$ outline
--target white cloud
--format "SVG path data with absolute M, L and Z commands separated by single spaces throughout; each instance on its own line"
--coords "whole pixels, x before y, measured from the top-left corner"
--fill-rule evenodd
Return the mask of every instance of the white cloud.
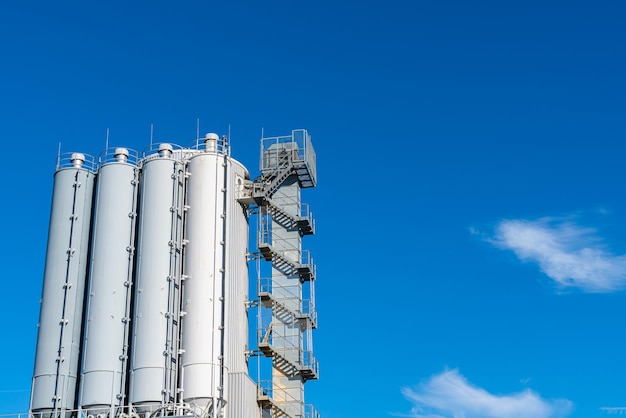
M 535 220 L 504 220 L 497 225 L 494 238 L 489 241 L 501 248 L 513 251 L 520 260 L 537 263 L 544 273 L 562 287 L 576 287 L 588 292 L 610 292 L 624 288 L 626 284 L 626 255 L 615 255 L 605 249 L 595 229 L 581 227 L 568 220 L 549 218 Z
M 406 399 L 414 404 L 411 414 L 406 416 L 416 418 L 549 418 L 566 417 L 572 411 L 572 402 L 563 399 L 551 401 L 542 399 L 538 394 L 529 389 L 509 395 L 495 395 L 488 392 L 484 389 L 470 384 L 456 369 L 446 371 L 432 377 L 415 388 L 403 388 L 402 392 Z

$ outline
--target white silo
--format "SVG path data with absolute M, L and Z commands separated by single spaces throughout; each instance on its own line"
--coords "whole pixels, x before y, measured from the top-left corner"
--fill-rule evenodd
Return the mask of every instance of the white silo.
M 300 245 L 300 237 L 312 234 L 315 226 L 309 212 L 302 210 L 298 188 L 315 187 L 315 156 L 307 131 L 297 130 L 291 136 L 262 139 L 262 175 L 252 182 L 244 165 L 230 157 L 227 139 L 208 133 L 202 145 L 183 150 L 164 143 L 140 157 L 123 148 L 105 152 L 96 175 L 83 167 L 84 157 L 75 153 L 70 168 L 59 169 L 55 176 L 55 187 L 31 407 L 31 412 L 46 418 L 92 417 L 97 418 L 148 418 L 183 415 L 192 418 L 258 418 L 262 416 L 318 417 L 312 406 L 303 403 L 304 382 L 317 378 L 317 363 L 312 354 L 310 331 L 316 326 L 313 293 L 314 264 Z M 260 278 L 258 295 L 249 295 L 248 259 L 261 258 L 271 262 L 272 278 Z M 249 341 L 248 309 L 270 310 L 269 329 L 260 323 L 263 340 Z M 270 356 L 272 381 L 261 379 L 270 369 L 259 367 L 258 382 L 250 377 L 248 356 Z M 260 222 L 258 249 L 248 250 L 249 214 L 261 213 L 265 222 Z M 80 347 L 82 358 L 77 380 L 81 318 L 84 330 Z M 281 320 L 293 328 L 283 333 Z
M 45 268 L 31 400 L 30 410 L 40 416 L 64 415 L 64 411 L 74 407 L 78 371 L 83 302 L 87 262 L 92 202 L 95 175 L 93 158 L 77 153 L 72 153 L 59 158 L 59 165 L 55 174 Z
M 223 409 L 226 399 L 229 372 L 247 372 L 245 361 L 247 337 L 247 321 L 245 305 L 247 294 L 247 267 L 246 252 L 248 237 L 246 210 L 236 200 L 248 175 L 245 167 L 228 156 L 225 140 L 220 140 L 216 134 L 207 134 L 204 151 L 191 157 L 188 162 L 187 203 L 188 209 L 185 221 L 185 236 L 186 242 L 183 271 L 185 276 L 182 309 L 185 313 L 182 322 L 182 355 L 181 359 L 182 401 L 191 405 L 196 413 L 202 414 L 211 413 L 215 416 Z M 237 318 L 227 318 L 231 308 L 237 312 Z
M 125 385 L 128 351 L 128 335 L 134 253 L 134 237 L 138 175 L 135 156 L 129 160 L 129 150 L 117 147 L 112 155 L 105 151 L 103 163 L 99 169 L 94 203 L 95 207 L 92 231 L 91 254 L 86 309 L 79 405 L 89 413 L 97 413 L 117 405 L 126 404 Z
M 129 391 L 129 402 L 140 412 L 154 410 L 158 406 L 175 401 L 177 378 L 179 291 L 182 260 L 182 250 L 181 246 L 184 208 L 184 163 L 180 160 L 180 151 L 175 156 L 171 144 L 160 144 L 156 153 L 150 153 L 143 161 L 140 189 L 134 301 L 131 347 Z

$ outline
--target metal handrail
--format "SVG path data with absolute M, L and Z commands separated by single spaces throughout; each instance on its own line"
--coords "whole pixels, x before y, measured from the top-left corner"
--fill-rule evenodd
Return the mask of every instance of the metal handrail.
M 280 167 L 280 156 L 288 155 L 292 164 L 300 165 L 304 164 L 309 172 L 313 183 L 316 184 L 316 155 L 312 145 L 309 133 L 304 129 L 292 130 L 291 135 L 287 136 L 269 137 L 261 139 L 261 145 L 260 166 L 266 177 L 270 177 L 273 175 L 266 172 L 270 171 L 276 173 L 276 168 Z
M 301 218 L 306 219 L 314 225 L 314 221 L 312 212 L 310 209 L 310 205 L 307 203 L 301 203 L 298 217 Z
M 317 313 L 315 308 L 314 301 L 311 299 L 304 299 L 302 302 L 302 309 L 300 313 L 304 316 L 308 316 L 312 319 L 310 320 L 314 323 L 317 323 Z
M 149 413 L 150 416 L 170 416 L 168 412 L 179 412 L 174 415 L 181 416 L 186 414 L 182 413 L 189 410 L 188 404 L 184 403 L 172 403 L 165 406 L 161 405 L 143 405 L 139 406 L 121 405 L 110 406 L 99 408 L 59 409 L 56 413 L 60 414 L 62 412 L 65 416 L 80 417 L 86 418 L 90 416 L 96 418 L 101 414 L 106 417 L 111 416 L 122 418 L 139 418 L 138 412 L 144 413 Z M 56 412 L 46 411 L 44 412 L 36 412 L 9 414 L 0 414 L 0 418 L 39 418 L 50 415 Z M 163 411 L 163 415 L 154 415 L 161 410 Z M 89 415 L 86 415 L 88 411 Z
M 281 286 L 274 283 L 272 277 L 263 277 L 258 280 L 258 294 L 265 293 L 270 294 L 272 298 L 278 303 L 284 306 L 287 305 L 286 301 L 298 300 L 300 307 L 291 313 L 299 318 L 308 316 L 313 323 L 317 323 L 317 314 L 313 297 L 301 299 L 300 290 L 299 286 Z
M 312 273 L 313 277 L 316 277 L 316 266 L 312 256 L 311 257 L 310 250 L 302 250 L 300 260 L 300 264 L 304 266 L 308 266 Z
M 82 168 L 91 172 L 95 173 L 97 170 L 97 161 L 95 157 L 88 154 L 72 152 L 65 152 L 57 155 L 57 165 L 56 167 L 57 171 L 62 169 L 71 168 Z
M 123 147 L 110 147 L 101 152 L 98 158 L 98 166 L 99 168 L 107 164 L 112 163 L 124 163 L 132 165 L 137 165 L 140 159 L 140 154 L 135 150 Z
M 318 372 L 319 364 L 317 360 L 313 354 L 312 351 L 302 351 L 302 357 L 301 362 L 303 367 L 305 367 L 310 368 L 317 376 Z
M 223 135 L 218 138 L 215 151 L 219 154 L 224 155 L 230 155 L 230 145 L 227 136 Z M 207 138 L 198 138 L 187 147 L 190 149 L 202 151 L 208 151 L 204 142 L 208 139 Z
M 167 146 L 171 147 L 172 153 L 174 155 L 180 154 L 183 151 L 185 151 L 185 148 L 177 144 L 169 142 L 155 142 L 144 148 L 142 152 L 142 161 L 146 162 L 145 161 L 161 157 L 159 153 L 161 146 Z
M 265 396 L 269 397 L 277 403 L 281 405 L 292 403 L 300 403 L 297 399 L 289 394 L 285 389 L 274 387 L 272 380 L 260 380 L 257 384 L 257 397 Z
M 305 407 L 304 414 L 304 418 L 320 418 L 320 414 L 318 412 L 312 404 L 305 404 L 304 407 Z

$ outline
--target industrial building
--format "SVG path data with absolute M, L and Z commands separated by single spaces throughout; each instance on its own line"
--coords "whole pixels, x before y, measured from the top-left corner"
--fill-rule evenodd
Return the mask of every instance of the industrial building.
M 302 238 L 315 233 L 315 223 L 308 205 L 301 201 L 301 189 L 316 186 L 316 156 L 307 130 L 293 130 L 291 135 L 261 139 L 260 175 L 252 180 L 247 169 L 231 156 L 227 137 L 209 133 L 186 148 L 168 143 L 152 144 L 142 153 L 125 148 L 108 148 L 97 158 L 79 152 L 59 154 L 55 176 L 37 344 L 29 414 L 34 418 L 149 418 L 163 416 L 185 416 L 203 418 L 267 418 L 271 417 L 318 418 L 315 407 L 305 402 L 305 383 L 318 377 L 318 364 L 313 353 L 312 332 L 317 326 L 314 287 L 317 272 L 311 254 L 302 245 Z M 250 244 L 250 224 L 256 231 L 256 247 Z

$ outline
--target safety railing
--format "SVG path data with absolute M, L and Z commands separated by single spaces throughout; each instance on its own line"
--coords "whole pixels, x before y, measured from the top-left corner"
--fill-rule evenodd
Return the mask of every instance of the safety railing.
M 230 146 L 227 135 L 222 135 L 221 137 L 218 135 L 211 136 L 211 134 L 207 134 L 204 138 L 197 138 L 188 148 L 201 151 L 210 152 L 216 153 L 222 155 L 230 155 Z
M 154 159 L 165 158 L 182 159 L 185 151 L 189 152 L 189 150 L 182 147 L 182 146 L 172 143 L 159 142 L 151 144 L 143 150 L 142 155 L 141 161 L 144 163 Z
M 305 168 L 314 186 L 316 179 L 316 155 L 311 142 L 310 136 L 306 130 L 301 129 L 299 130 L 294 130 L 290 136 L 270 137 L 261 139 L 261 151 L 260 164 L 261 170 L 264 176 L 269 177 L 280 167 L 288 161 L 297 168 L 300 167 Z
M 58 155 L 57 160 L 57 170 L 69 168 L 81 168 L 93 172 L 97 172 L 97 159 L 90 155 L 81 153 L 73 152 L 66 152 Z
M 300 289 L 297 285 L 291 286 L 283 286 L 273 283 L 273 279 L 270 277 L 264 277 L 259 279 L 259 285 L 258 289 L 259 293 L 268 293 L 273 294 L 276 299 L 300 299 Z
M 258 279 L 258 293 L 262 300 L 268 298 L 279 304 L 286 309 L 291 311 L 294 316 L 298 319 L 310 319 L 314 327 L 316 327 L 317 321 L 317 314 L 313 298 L 306 298 L 301 300 L 300 287 L 295 285 L 293 286 L 281 286 L 274 283 L 272 278 L 267 277 Z M 298 308 L 293 309 L 294 301 L 298 304 Z
M 303 418 L 320 418 L 320 414 L 318 412 L 312 404 L 305 404 L 304 407 L 304 414 Z
M 301 361 L 302 369 L 306 369 L 311 370 L 313 374 L 317 376 L 318 374 L 319 365 L 317 360 L 311 351 L 302 351 L 302 356 Z
M 275 351 L 280 353 L 293 352 L 297 352 L 301 351 L 299 347 L 299 336 L 297 335 L 284 336 L 279 334 L 274 331 L 275 326 L 271 324 L 268 326 L 263 326 L 257 330 L 259 346 L 271 346 Z M 296 361 L 299 361 L 300 356 L 295 356 Z
M 313 214 L 308 203 L 301 203 L 301 204 L 298 217 L 303 220 L 308 220 L 313 226 L 313 230 L 315 221 L 313 217 Z
M 33 418 L 34 416 L 33 414 L 25 413 L 8 413 L 6 414 L 0 414 L 0 418 Z
M 111 163 L 124 163 L 132 165 L 137 165 L 140 158 L 140 154 L 136 151 L 131 149 L 120 147 L 115 148 L 108 148 L 103 151 L 99 156 L 98 161 L 98 166 L 101 167 L 104 165 Z
M 304 318 L 309 317 L 314 327 L 318 326 L 317 325 L 317 314 L 314 303 L 313 299 L 304 299 L 302 302 L 302 309 L 299 313 L 300 317 Z
M 150 405 L 132 406 L 128 405 L 85 409 L 53 409 L 37 412 L 28 413 L 0 414 L 0 418 L 99 418 L 107 418 L 111 417 L 120 418 L 138 418 L 148 416 L 152 417 L 169 416 L 186 416 L 193 417 L 192 412 L 188 404 L 180 403 L 169 403 L 164 405 Z
M 288 404 L 298 404 L 299 402 L 296 398 L 292 396 L 284 389 L 276 387 L 273 385 L 271 380 L 260 380 L 257 384 L 257 397 L 262 399 L 263 398 L 268 398 L 277 404 L 285 406 Z
M 305 275 L 308 277 L 303 277 L 304 280 L 314 280 L 316 277 L 316 265 L 311 255 L 309 250 L 302 250 L 300 258 L 300 265 L 297 267 L 301 275 Z
M 259 226 L 257 236 L 257 247 L 259 244 L 272 245 L 272 237 L 271 230 L 269 226 L 269 217 L 263 216 L 259 216 L 258 220 L 259 222 Z

